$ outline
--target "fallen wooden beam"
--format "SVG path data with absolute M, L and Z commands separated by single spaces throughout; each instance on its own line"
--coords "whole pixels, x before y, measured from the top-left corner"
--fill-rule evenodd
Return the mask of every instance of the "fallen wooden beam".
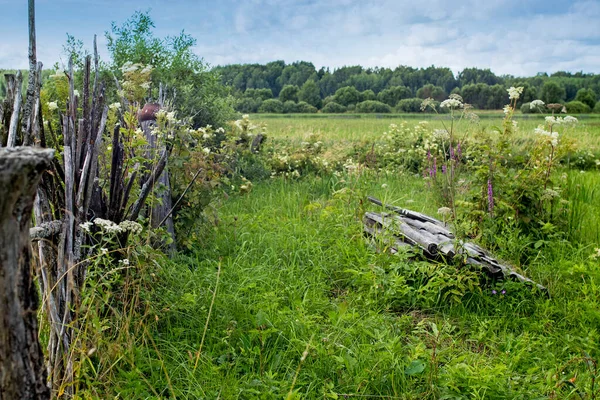
M 508 279 L 521 282 L 536 287 L 547 294 L 547 288 L 514 271 L 513 267 L 496 259 L 487 251 L 478 245 L 468 242 L 457 242 L 455 236 L 445 223 L 421 213 L 388 205 L 369 195 L 368 200 L 389 210 L 394 213 L 384 213 L 366 212 L 364 218 L 364 232 L 368 235 L 375 238 L 389 235 L 392 240 L 391 253 L 397 253 L 400 247 L 410 246 L 419 248 L 427 259 L 445 259 L 449 261 L 457 255 L 465 256 L 466 263 L 480 267 L 490 278 L 503 280 Z

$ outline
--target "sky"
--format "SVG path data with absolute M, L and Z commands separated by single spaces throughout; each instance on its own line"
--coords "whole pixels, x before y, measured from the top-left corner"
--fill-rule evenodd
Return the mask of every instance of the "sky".
M 456 73 L 467 67 L 489 68 L 497 74 L 524 76 L 561 71 L 600 73 L 600 0 L 382 0 L 376 1 L 360 0 L 203 0 L 199 1 L 185 0 L 36 0 L 36 14 L 38 59 L 48 67 L 59 61 L 66 62 L 62 49 L 68 33 L 83 41 L 90 49 L 94 34 L 98 34 L 98 43 L 101 56 L 107 57 L 104 32 L 110 29 L 111 22 L 122 23 L 136 11 L 148 11 L 155 23 L 157 36 L 177 35 L 183 30 L 197 39 L 196 53 L 212 66 L 234 63 L 263 63 L 282 59 L 288 63 L 300 60 L 312 62 L 318 69 L 322 66 L 333 68 L 349 65 L 361 65 L 367 67 L 395 67 L 399 65 L 422 67 L 433 65 L 450 68 Z M 0 0 L 2 15 L 0 27 L 0 68 L 27 68 L 28 31 L 27 24 L 27 0 Z

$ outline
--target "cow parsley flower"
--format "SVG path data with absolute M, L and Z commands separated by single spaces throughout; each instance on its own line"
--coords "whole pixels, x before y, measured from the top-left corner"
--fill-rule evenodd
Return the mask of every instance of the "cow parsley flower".
M 126 220 L 121 222 L 118 226 L 122 231 L 129 231 L 134 234 L 140 234 L 143 228 L 142 225 L 134 221 Z
M 448 99 L 443 101 L 440 105 L 441 108 L 447 108 L 452 109 L 461 108 L 464 104 L 459 100 L 455 98 L 450 98 Z
M 524 88 L 522 87 L 510 87 L 507 91 L 509 95 L 509 99 L 513 100 L 514 99 L 518 99 L 522 93 Z
M 116 110 L 114 111 L 121 109 L 121 104 L 120 102 L 116 102 L 109 105 L 109 107 L 110 110 Z
M 538 109 L 545 105 L 545 104 L 542 100 L 536 99 L 537 100 L 533 100 L 530 104 L 530 109 Z
M 452 212 L 452 210 L 448 207 L 442 207 L 437 210 L 437 213 L 443 216 L 446 216 L 451 214 Z
M 568 116 L 570 115 L 563 117 L 562 123 L 565 125 L 574 125 L 578 123 L 578 119 L 572 116 Z
M 50 111 L 54 111 L 58 109 L 59 108 L 57 102 L 48 102 L 47 104 Z
M 503 109 L 504 114 L 507 115 L 511 112 L 512 112 L 512 107 L 509 105 L 505 105 Z
M 118 225 L 112 221 L 100 218 L 96 218 L 94 221 L 94 224 L 99 227 L 104 231 L 108 233 L 118 233 L 122 232 L 122 228 Z
M 80 223 L 80 227 L 84 232 L 89 233 L 91 232 L 90 228 L 92 224 L 91 222 L 86 222 L 81 224 Z

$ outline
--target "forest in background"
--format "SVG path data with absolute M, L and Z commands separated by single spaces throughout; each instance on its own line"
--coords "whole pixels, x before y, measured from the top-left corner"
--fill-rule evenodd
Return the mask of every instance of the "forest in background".
M 395 68 L 365 68 L 361 66 L 347 66 L 331 70 L 327 68 L 316 69 L 312 63 L 303 61 L 287 64 L 282 60 L 261 64 L 235 64 L 216 67 L 212 70 L 219 74 L 223 83 L 230 87 L 236 100 L 235 110 L 246 113 L 265 112 L 279 113 L 292 112 L 374 112 L 416 112 L 420 110 L 421 100 L 430 97 L 440 102 L 453 93 L 461 95 L 465 102 L 478 109 L 500 109 L 509 102 L 506 88 L 523 86 L 524 90 L 519 106 L 539 98 L 546 103 L 565 103 L 569 112 L 576 113 L 600 112 L 600 106 L 596 106 L 600 93 L 600 75 L 580 72 L 575 73 L 560 71 L 552 74 L 540 73 L 531 77 L 498 76 L 489 69 L 465 68 L 455 76 L 450 68 L 432 66 L 425 68 L 416 68 L 408 66 L 399 66 Z

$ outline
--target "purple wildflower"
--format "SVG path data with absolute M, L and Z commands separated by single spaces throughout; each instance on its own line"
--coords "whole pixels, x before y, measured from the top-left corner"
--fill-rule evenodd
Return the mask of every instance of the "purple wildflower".
M 442 165 L 442 173 L 445 174 L 446 174 L 446 165 Z
M 493 196 L 493 190 L 492 183 L 491 179 L 488 179 L 487 186 L 488 184 L 488 208 L 490 215 L 493 214 L 494 203 Z
M 433 172 L 433 176 L 435 179 L 437 172 L 437 157 L 434 157 Z
M 502 295 L 506 294 L 506 290 L 502 290 L 501 293 Z
M 496 290 L 492 290 L 492 294 L 495 295 L 497 294 L 497 291 Z
M 450 155 L 450 159 L 454 159 L 455 154 L 454 149 L 451 143 L 450 145 L 450 149 L 449 147 Z
M 428 149 L 427 156 L 428 161 L 431 161 L 431 154 L 429 150 Z
M 456 160 L 459 161 L 462 157 L 461 143 L 459 142 L 458 141 L 456 152 Z

